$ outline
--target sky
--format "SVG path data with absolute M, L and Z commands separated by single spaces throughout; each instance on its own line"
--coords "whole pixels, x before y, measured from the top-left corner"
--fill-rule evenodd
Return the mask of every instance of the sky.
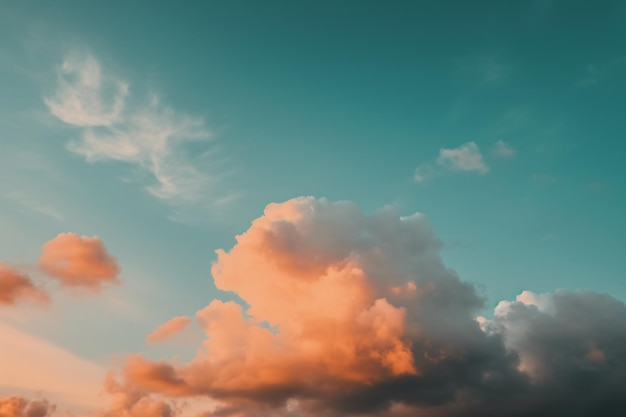
M 618 388 L 626 383 L 626 219 L 624 116 L 626 105 L 626 2 L 617 0 L 585 1 L 279 1 L 129 2 L 0 0 L 0 417 L 233 417 L 552 415 L 612 415 L 626 403 Z

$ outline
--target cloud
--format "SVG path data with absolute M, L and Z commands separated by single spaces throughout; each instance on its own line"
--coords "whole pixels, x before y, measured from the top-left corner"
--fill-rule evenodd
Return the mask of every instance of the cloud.
M 484 161 L 479 149 L 475 142 L 469 142 L 456 148 L 448 149 L 442 147 L 436 160 L 436 165 L 429 163 L 424 163 L 420 165 L 415 169 L 413 178 L 416 183 L 425 183 L 447 172 L 476 172 L 480 174 L 485 174 L 490 170 Z
M 110 126 L 120 121 L 124 107 L 129 88 L 128 84 L 113 77 L 103 75 L 98 61 L 93 56 L 74 53 L 66 57 L 58 71 L 57 84 L 57 91 L 52 97 L 45 97 L 44 101 L 53 115 L 66 123 L 82 127 Z M 107 96 L 111 97 L 107 101 Z
M 454 171 L 459 171 L 476 172 L 482 174 L 488 173 L 489 169 L 485 163 L 478 147 L 475 142 L 469 142 L 456 148 L 450 149 L 443 148 L 439 150 L 439 155 L 437 159 L 437 163 L 442 166 Z
M 414 181 L 420 183 L 424 183 L 430 180 L 435 177 L 439 173 L 429 164 L 423 164 L 416 168 L 414 172 Z
M 515 152 L 514 148 L 509 144 L 501 140 L 499 140 L 493 145 L 492 150 L 493 155 L 499 158 L 510 158 L 514 156 Z
M 46 399 L 34 400 L 29 400 L 19 396 L 11 396 L 7 397 L 0 397 L 0 417 L 49 417 L 55 410 L 55 406 L 50 404 Z
M 104 386 L 106 391 L 112 397 L 110 406 L 104 410 L 99 410 L 94 413 L 92 417 L 174 417 L 179 415 L 179 411 L 171 402 L 161 399 L 138 390 L 130 389 L 119 384 L 115 379 L 112 373 L 106 375 Z
M 552 415 L 561 414 L 580 416 L 593 415 L 611 416 L 619 414 L 626 404 L 621 388 L 626 382 L 626 308 L 623 303 L 607 295 L 584 291 L 559 290 L 553 293 L 540 294 L 524 291 L 513 302 L 503 301 L 496 307 L 493 320 L 484 320 L 483 325 L 486 331 L 502 335 L 507 349 L 516 353 L 520 359 L 518 369 L 530 377 L 536 390 L 533 396 L 527 396 L 528 416 L 534 410 Z
M 214 300 L 195 314 L 206 336 L 195 358 L 187 362 L 154 361 L 134 354 L 115 378 L 120 391 L 169 400 L 203 396 L 218 402 L 205 416 L 255 416 L 298 417 L 359 415 L 407 417 L 416 415 L 437 417 L 503 415 L 518 417 L 557 415 L 585 416 L 590 415 L 618 416 L 626 403 L 619 390 L 626 382 L 626 307 L 610 296 L 587 292 L 523 293 L 513 302 L 501 302 L 496 308 L 492 319 L 474 318 L 484 303 L 472 286 L 461 281 L 453 271 L 445 267 L 439 255 L 442 243 L 433 235 L 423 215 L 400 216 L 389 207 L 366 217 L 354 203 L 319 200 L 308 197 L 270 205 L 237 240 L 231 251 L 218 250 L 212 272 L 217 288 L 237 294 L 246 304 Z
M 43 245 L 39 263 L 40 268 L 48 275 L 60 281 L 61 285 L 69 287 L 83 288 L 95 291 L 99 291 L 104 283 L 118 283 L 117 275 L 121 272 L 116 260 L 109 254 L 104 244 L 98 236 L 91 237 L 81 236 L 74 233 L 62 233 Z
M 104 73 L 99 62 L 91 55 L 73 54 L 66 58 L 60 69 L 56 94 L 44 100 L 51 113 L 64 122 L 83 129 L 81 137 L 68 143 L 69 150 L 84 157 L 88 162 L 105 161 L 119 161 L 138 167 L 154 179 L 146 188 L 154 196 L 175 205 L 198 204 L 211 205 L 213 200 L 222 200 L 226 197 L 216 197 L 216 178 L 196 166 L 184 147 L 189 143 L 208 140 L 211 136 L 202 119 L 178 112 L 166 105 L 154 94 L 146 104 L 129 104 L 129 83 Z
M 136 389 L 172 396 L 205 395 L 227 403 L 229 407 L 269 407 L 273 409 L 311 401 L 307 406 L 322 413 L 385 410 L 392 402 L 403 401 L 424 405 L 452 402 L 457 388 L 485 384 L 469 370 L 476 366 L 497 375 L 516 371 L 504 350 L 480 329 L 472 316 L 483 304 L 471 286 L 461 282 L 455 274 L 444 266 L 438 254 L 441 246 L 421 214 L 401 217 L 388 208 L 369 218 L 352 203 L 300 198 L 280 204 L 270 204 L 247 232 L 237 237 L 237 243 L 230 252 L 220 251 L 212 271 L 217 288 L 236 293 L 249 305 L 247 309 L 236 303 L 215 300 L 196 314 L 207 337 L 196 358 L 184 365 L 149 361 L 139 356 L 131 357 L 122 373 L 127 384 Z
M 0 305 L 14 305 L 21 301 L 26 300 L 41 304 L 48 304 L 50 300 L 49 296 L 45 290 L 34 285 L 31 279 L 26 275 L 21 273 L 14 268 L 0 261 Z
M 189 324 L 191 320 L 189 316 L 179 316 L 173 318 L 165 323 L 162 324 L 145 338 L 148 343 L 157 343 L 165 340 L 177 334 L 186 328 Z

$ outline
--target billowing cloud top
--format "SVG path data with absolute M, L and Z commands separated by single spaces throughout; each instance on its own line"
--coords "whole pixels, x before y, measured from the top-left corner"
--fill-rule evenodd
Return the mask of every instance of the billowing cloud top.
M 40 303 L 49 303 L 49 296 L 44 290 L 34 285 L 31 279 L 26 275 L 21 273 L 16 269 L 0 261 L 0 305 L 13 305 L 22 300 L 28 300 Z
M 173 410 L 164 399 L 204 395 L 223 404 L 206 416 L 340 416 L 355 415 L 398 416 L 467 416 L 620 415 L 613 412 L 626 404 L 619 390 L 626 382 L 626 307 L 605 294 L 560 291 L 553 294 L 522 293 L 515 302 L 501 302 L 492 319 L 474 318 L 483 303 L 472 286 L 462 282 L 453 271 L 445 267 L 439 255 L 441 245 L 420 213 L 403 218 L 389 208 L 367 217 L 353 203 L 299 198 L 279 204 L 270 204 L 229 252 L 219 250 L 212 271 L 217 287 L 238 294 L 249 306 L 216 300 L 196 313 L 197 319 L 207 336 L 195 358 L 187 363 L 154 362 L 137 355 L 130 357 L 118 378 L 109 380 L 116 398 L 132 398 L 126 407 L 114 406 L 117 413 L 128 413 L 142 401 L 167 414 Z
M 79 287 L 98 291 L 104 283 L 114 283 L 118 281 L 117 276 L 121 272 L 116 260 L 109 254 L 103 242 L 98 236 L 91 237 L 83 236 L 73 233 L 62 233 L 43 245 L 39 263 L 40 268 L 48 275 L 59 280 L 62 285 L 70 287 Z
M 388 207 L 368 217 L 354 203 L 304 197 L 266 206 L 265 212 L 237 240 L 231 251 L 218 250 L 212 272 L 217 288 L 237 294 L 245 303 L 214 300 L 195 314 L 206 337 L 190 362 L 151 361 L 139 355 L 130 356 L 119 373 L 110 373 L 104 387 L 113 399 L 108 409 L 97 410 L 95 417 L 180 417 L 186 398 L 208 397 L 213 405 L 205 416 L 251 417 L 261 415 L 278 417 L 349 416 L 435 417 L 496 416 L 620 416 L 626 404 L 621 388 L 626 384 L 626 306 L 608 295 L 560 290 L 546 295 L 523 291 L 515 301 L 500 301 L 490 319 L 475 316 L 484 303 L 472 286 L 461 281 L 453 271 L 445 267 L 439 255 L 441 244 L 433 235 L 423 215 L 400 216 Z M 115 281 L 120 268 L 99 239 L 64 233 L 44 245 L 39 266 L 65 285 L 98 289 L 104 282 Z M 163 340 L 186 328 L 191 318 L 183 316 L 167 321 L 146 338 L 150 343 Z M 18 417 L 30 416 L 28 403 L 14 397 L 1 405 Z M 26 277 L 17 275 L 23 287 Z
M 468 384 L 464 374 L 473 361 L 483 362 L 486 370 L 493 367 L 477 353 L 491 346 L 490 338 L 482 332 L 472 317 L 481 304 L 472 287 L 459 281 L 454 272 L 445 268 L 439 257 L 440 242 L 435 239 L 422 215 L 401 217 L 389 208 L 370 217 L 364 216 L 354 204 L 347 202 L 332 203 L 311 198 L 299 198 L 280 204 L 270 204 L 230 252 L 218 251 L 218 259 L 212 270 L 218 289 L 235 292 L 249 304 L 247 311 L 234 302 L 213 301 L 196 315 L 208 337 L 199 355 L 188 364 L 178 367 L 165 363 L 153 363 L 134 356 L 125 369 L 126 383 L 135 388 L 177 396 L 205 394 L 222 400 L 280 404 L 292 398 L 315 399 L 315 408 L 350 411 L 385 408 L 395 395 L 399 401 L 408 394 L 406 387 L 428 383 L 432 388 L 413 398 L 418 403 L 439 403 L 454 396 L 452 386 Z M 394 393 L 372 396 L 373 389 L 387 390 L 396 383 Z M 442 381 L 441 369 L 447 369 L 451 380 Z M 508 370 L 492 369 L 497 374 Z

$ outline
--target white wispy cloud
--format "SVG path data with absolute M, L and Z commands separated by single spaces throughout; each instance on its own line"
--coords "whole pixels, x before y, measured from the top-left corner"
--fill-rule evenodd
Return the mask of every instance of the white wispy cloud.
M 80 137 L 67 143 L 69 150 L 84 157 L 89 162 L 112 160 L 132 164 L 150 175 L 154 179 L 146 188 L 151 194 L 176 206 L 193 203 L 205 203 L 211 206 L 211 199 L 223 201 L 224 196 L 215 196 L 216 177 L 195 164 L 193 159 L 186 151 L 186 145 L 192 142 L 207 141 L 212 137 L 203 119 L 179 112 L 162 103 L 158 96 L 153 95 L 142 104 L 129 104 L 130 84 L 113 75 L 105 74 L 98 60 L 90 55 L 80 55 L 75 53 L 67 56 L 59 70 L 57 91 L 52 95 L 43 99 L 52 114 L 64 122 L 82 129 Z
M 456 148 L 449 149 L 445 148 L 441 148 L 437 160 L 438 165 L 454 171 L 461 171 L 476 172 L 482 174 L 488 173 L 489 169 L 485 163 L 478 147 L 475 142 L 469 142 Z
M 514 148 L 509 144 L 499 139 L 493 146 L 491 150 L 492 150 L 493 155 L 499 158 L 510 158 L 514 156 L 516 152 Z
M 110 126 L 120 121 L 122 116 L 122 112 L 129 89 L 129 84 L 111 76 L 103 76 L 99 62 L 93 56 L 74 53 L 66 57 L 58 71 L 57 82 L 57 91 L 52 97 L 45 97 L 44 101 L 53 115 L 66 123 L 82 127 L 99 126 Z

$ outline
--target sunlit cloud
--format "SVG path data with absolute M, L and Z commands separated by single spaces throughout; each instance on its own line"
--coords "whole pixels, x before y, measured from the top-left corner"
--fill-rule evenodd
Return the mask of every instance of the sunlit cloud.
M 11 266 L 0 261 L 0 306 L 5 305 L 14 305 L 22 301 L 30 301 L 39 304 L 49 304 L 50 298 L 46 291 L 34 284 L 30 277 Z
M 353 203 L 299 198 L 278 204 L 270 204 L 229 251 L 219 250 L 212 272 L 217 288 L 236 293 L 246 304 L 215 300 L 195 314 L 206 336 L 195 358 L 188 362 L 149 360 L 140 355 L 131 355 L 122 370 L 108 379 L 121 399 L 130 394 L 137 405 L 141 398 L 156 410 L 171 412 L 176 401 L 203 396 L 218 403 L 204 415 L 292 417 L 364 415 L 405 417 L 415 415 L 439 417 L 491 415 L 537 416 L 552 410 L 557 414 L 586 415 L 599 410 L 601 415 L 625 405 L 619 389 L 626 381 L 625 355 L 621 346 L 626 345 L 626 307 L 610 296 L 586 292 L 523 293 L 513 302 L 502 301 L 495 309 L 493 320 L 475 316 L 484 303 L 472 286 L 461 281 L 440 259 L 441 242 L 433 236 L 423 214 L 402 217 L 389 208 L 367 217 Z M 584 383 L 585 377 L 601 389 L 589 391 Z
M 49 417 L 55 412 L 56 407 L 48 402 L 46 399 L 30 400 L 20 396 L 0 397 L 0 417 Z
M 117 275 L 121 272 L 116 259 L 110 255 L 100 238 L 94 237 L 81 236 L 74 233 L 62 233 L 43 245 L 39 263 L 40 268 L 49 276 L 58 280 L 63 286 L 88 289 L 94 291 L 99 291 L 104 283 L 118 283 Z
M 185 329 L 191 322 L 191 318 L 186 316 L 178 316 L 180 317 L 175 317 L 165 323 L 162 324 L 156 329 L 148 335 L 146 337 L 146 341 L 149 343 L 158 343 L 168 339 L 179 333 Z

